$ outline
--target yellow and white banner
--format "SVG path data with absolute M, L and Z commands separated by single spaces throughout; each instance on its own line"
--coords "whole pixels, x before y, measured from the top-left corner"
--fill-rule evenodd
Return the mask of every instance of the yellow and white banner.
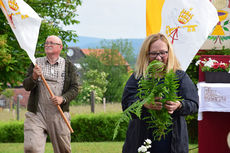
M 0 6 L 3 12 L 7 19 L 9 24 L 17 39 L 21 48 L 25 50 L 33 63 L 35 64 L 35 60 L 34 53 L 35 53 L 38 36 L 41 22 L 41 19 L 33 9 L 27 4 L 22 0 L 0 0 Z
M 166 35 L 172 43 L 176 55 L 181 65 L 183 70 L 186 70 L 190 63 L 193 58 L 204 42 L 207 38 L 209 34 L 217 23 L 219 21 L 217 11 L 216 9 L 209 0 L 146 0 L 146 29 L 147 35 L 160 32 Z

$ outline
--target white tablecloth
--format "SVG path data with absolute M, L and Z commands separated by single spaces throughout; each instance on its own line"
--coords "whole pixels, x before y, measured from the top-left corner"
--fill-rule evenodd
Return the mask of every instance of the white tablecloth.
M 197 84 L 199 97 L 199 107 L 198 120 L 202 120 L 202 112 L 208 111 L 215 112 L 230 112 L 230 83 L 209 83 L 201 82 Z

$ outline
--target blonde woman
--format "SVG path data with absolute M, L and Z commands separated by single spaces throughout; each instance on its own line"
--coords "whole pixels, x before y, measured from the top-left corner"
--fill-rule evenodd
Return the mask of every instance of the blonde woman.
M 127 82 L 123 93 L 122 102 L 122 109 L 124 110 L 127 108 L 139 99 L 136 95 L 138 92 L 138 82 L 143 75 L 148 65 L 151 61 L 156 60 L 163 62 L 165 65 L 165 71 L 173 70 L 176 74 L 179 80 L 178 96 L 182 97 L 183 101 L 179 101 L 173 102 L 168 100 L 165 105 L 162 105 L 162 103 L 157 101 L 159 97 L 155 99 L 155 105 L 149 104 L 144 104 L 142 111 L 143 116 L 148 115 L 147 110 L 149 109 L 156 110 L 160 110 L 165 107 L 171 115 L 173 119 L 172 131 L 168 133 L 164 140 L 164 137 L 159 141 L 154 141 L 152 134 L 154 129 L 148 128 L 148 123 L 135 117 L 130 121 L 126 136 L 126 139 L 123 148 L 123 153 L 137 153 L 139 148 L 147 138 L 152 140 L 151 147 L 149 151 L 152 153 L 188 153 L 188 138 L 187 125 L 185 120 L 185 116 L 198 112 L 198 97 L 197 90 L 195 86 L 189 77 L 185 72 L 181 70 L 180 65 L 173 51 L 172 46 L 167 38 L 162 34 L 158 33 L 158 34 L 151 35 L 146 38 L 143 43 L 136 63 L 136 69 Z M 162 74 L 156 76 L 162 77 Z

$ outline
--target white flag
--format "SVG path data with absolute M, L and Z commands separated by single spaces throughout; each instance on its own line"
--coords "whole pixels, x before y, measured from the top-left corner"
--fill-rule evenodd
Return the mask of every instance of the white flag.
M 35 53 L 38 36 L 41 23 L 41 19 L 33 9 L 27 4 L 22 0 L 0 0 L 0 5 L 3 12 L 7 19 L 9 24 L 10 24 L 11 28 L 17 39 L 21 48 L 25 50 L 33 63 L 35 64 L 36 62 L 34 55 Z
M 147 0 L 146 7 L 146 24 L 147 36 L 153 33 L 157 33 L 159 32 L 165 34 L 173 44 L 174 51 L 181 65 L 183 70 L 186 70 L 193 58 L 204 42 L 208 37 L 209 34 L 212 30 L 219 20 L 216 8 L 212 4 L 209 0 Z

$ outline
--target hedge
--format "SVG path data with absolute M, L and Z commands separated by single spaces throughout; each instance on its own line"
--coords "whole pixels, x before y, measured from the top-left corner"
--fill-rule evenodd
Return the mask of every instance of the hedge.
M 13 121 L 9 122 L 0 122 L 0 142 L 23 142 L 24 138 L 23 127 L 23 122 L 16 121 Z
M 108 141 L 112 141 L 113 135 L 114 130 L 116 121 L 119 119 L 120 115 L 118 114 L 91 114 L 89 115 L 78 115 L 74 117 L 71 121 L 71 125 L 73 129 L 75 132 L 73 133 L 71 138 L 72 142 L 82 142 L 87 141 L 91 142 Z M 118 132 L 118 134 L 115 140 L 116 141 L 124 141 L 128 124 L 129 123 L 122 123 Z
M 91 142 L 112 141 L 116 121 L 120 118 L 120 114 L 116 113 L 117 114 L 96 114 L 78 115 L 74 116 L 71 120 L 71 125 L 74 131 L 74 132 L 71 136 L 71 141 L 74 142 Z M 15 121 L 13 122 L 0 122 L 0 142 L 18 142 L 22 143 L 24 138 L 23 137 L 23 122 L 21 121 Z M 190 140 L 190 143 L 197 143 L 197 120 L 193 118 L 195 117 L 191 117 L 186 119 L 190 121 L 188 121 L 188 128 Z M 129 123 L 122 123 L 118 132 L 118 134 L 115 140 L 114 141 L 123 141 L 125 140 L 126 132 L 128 124 Z

